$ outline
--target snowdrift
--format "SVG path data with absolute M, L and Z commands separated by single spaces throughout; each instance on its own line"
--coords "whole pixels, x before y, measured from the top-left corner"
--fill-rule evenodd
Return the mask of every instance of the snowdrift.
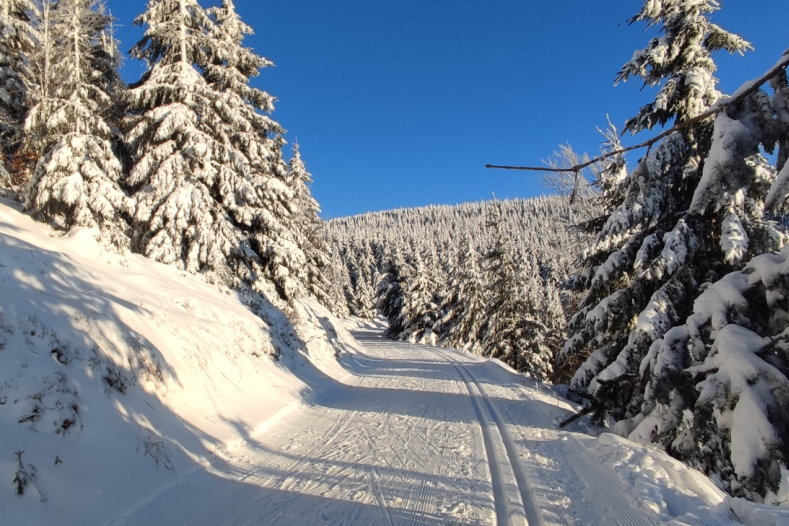
M 246 310 L 233 291 L 137 255 L 106 252 L 97 240 L 98 230 L 77 229 L 65 237 L 23 215 L 11 201 L 0 200 L 0 459 L 0 515 L 7 524 L 95 524 L 97 520 L 109 520 L 193 470 L 220 461 L 223 453 L 264 431 L 271 422 L 317 391 L 328 376 L 336 378 L 346 374 L 335 359 L 339 353 L 354 352 L 354 340 L 318 302 L 307 300 L 298 305 L 300 320 L 295 326 L 275 308 L 268 308 L 266 321 Z

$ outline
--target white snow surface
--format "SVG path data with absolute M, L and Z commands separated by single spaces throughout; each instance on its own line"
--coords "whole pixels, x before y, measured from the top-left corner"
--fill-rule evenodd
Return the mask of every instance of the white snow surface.
M 267 323 L 249 312 L 230 290 L 136 255 L 118 255 L 102 250 L 95 230 L 79 230 L 61 239 L 2 200 L 0 212 L 0 523 L 19 525 L 183 525 L 606 524 L 789 524 L 789 509 L 749 503 L 723 494 L 709 479 L 657 450 L 607 433 L 597 438 L 575 431 L 558 429 L 558 424 L 579 408 L 557 396 L 558 391 L 526 379 L 501 363 L 456 351 L 385 340 L 382 324 L 350 320 L 339 322 L 313 300 L 302 300 L 296 328 L 272 308 Z M 15 495 L 17 472 L 30 480 L 23 496 Z M 19 468 L 16 451 L 23 451 Z

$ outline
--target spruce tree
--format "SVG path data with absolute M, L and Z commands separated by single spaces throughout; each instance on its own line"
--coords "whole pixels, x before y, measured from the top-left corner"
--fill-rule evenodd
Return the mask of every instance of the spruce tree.
M 361 269 L 357 278 L 354 293 L 354 314 L 359 317 L 368 320 L 372 320 L 376 317 L 375 303 L 376 305 L 375 291 L 370 283 L 370 278 L 365 269 Z
M 625 130 L 634 133 L 673 121 L 677 124 L 687 121 L 701 114 L 719 99 L 721 93 L 716 89 L 717 79 L 713 76 L 716 68 L 711 54 L 720 50 L 741 54 L 752 49 L 751 45 L 741 37 L 727 31 L 710 21 L 710 15 L 719 9 L 719 3 L 715 0 L 698 0 L 691 2 L 683 0 L 662 0 L 658 2 L 647 1 L 639 13 L 632 18 L 629 23 L 646 22 L 647 26 L 659 25 L 662 35 L 651 39 L 647 47 L 634 53 L 633 58 L 623 66 L 615 81 L 626 81 L 633 77 L 640 77 L 646 86 L 660 86 L 655 101 L 642 107 L 637 115 L 626 122 Z
M 301 156 L 298 144 L 293 144 L 293 156 L 289 162 L 288 183 L 293 192 L 294 212 L 294 229 L 297 243 L 305 255 L 306 264 L 300 275 L 306 290 L 324 305 L 328 307 L 330 303 L 328 292 L 330 284 L 326 276 L 326 270 L 330 264 L 328 259 L 326 242 L 323 237 L 322 222 L 319 216 L 320 206 L 311 193 L 309 185 L 312 181 L 311 175 L 307 170 Z
M 395 245 L 391 250 L 384 266 L 384 276 L 379 285 L 377 293 L 379 299 L 376 307 L 389 322 L 389 326 L 386 335 L 392 337 L 396 337 L 402 333 L 404 329 L 402 313 L 406 285 L 413 274 L 413 268 L 408 264 L 403 256 L 401 248 Z
M 527 258 L 522 269 L 516 262 L 511 240 L 503 227 L 500 213 L 494 213 L 489 225 L 496 234 L 496 242 L 485 256 L 486 289 L 485 322 L 480 331 L 480 344 L 483 355 L 498 359 L 538 380 L 546 379 L 551 372 L 552 353 L 545 343 L 546 326 L 541 322 L 533 301 L 539 292 L 530 282 L 537 277 L 537 271 Z
M 346 318 L 350 313 L 344 292 L 343 283 L 347 274 L 347 268 L 343 262 L 340 255 L 340 251 L 336 244 L 332 244 L 330 254 L 330 263 L 328 269 L 327 277 L 329 281 L 329 288 L 327 292 L 329 300 L 328 308 L 334 315 L 340 318 Z
M 432 251 L 428 246 L 422 251 L 415 247 L 408 260 L 408 264 L 411 270 L 407 275 L 402 284 L 402 302 L 393 325 L 401 328 L 400 334 L 391 334 L 397 338 L 422 343 L 436 343 L 431 330 L 437 320 L 438 309 L 436 294 L 436 281 L 433 266 L 435 258 L 429 256 Z
M 245 85 L 258 66 L 267 64 L 264 60 L 236 62 L 235 58 L 254 55 L 240 44 L 246 30 L 232 12 L 232 2 L 214 10 L 215 20 L 193 0 L 153 0 L 135 23 L 147 26 L 143 39 L 132 49 L 133 57 L 146 60 L 151 66 L 139 83 L 131 87 L 126 98 L 129 111 L 127 141 L 135 161 L 128 179 L 138 201 L 133 248 L 160 262 L 175 264 L 188 271 L 205 273 L 235 286 L 248 286 L 276 302 L 290 302 L 305 290 L 297 276 L 305 263 L 304 255 L 293 238 L 290 201 L 294 196 L 286 184 L 287 166 L 281 156 L 281 127 L 260 111 L 270 111 L 273 97 Z
M 128 248 L 128 218 L 133 209 L 133 203 L 121 188 L 122 166 L 114 150 L 112 124 L 104 116 L 114 103 L 119 83 L 118 71 L 119 59 L 116 43 L 109 30 L 112 20 L 101 5 L 88 0 L 61 0 L 46 21 L 52 26 L 46 29 L 53 44 L 64 51 L 49 58 L 49 70 L 45 72 L 50 86 L 47 91 L 35 90 L 33 96 L 42 95 L 42 99 L 36 101 L 25 124 L 31 148 L 41 148 L 40 156 L 30 183 L 26 207 L 50 219 L 62 214 L 66 227 L 99 225 L 107 241 L 122 249 Z
M 147 25 L 143 39 L 130 51 L 133 57 L 147 62 L 150 66 L 140 81 L 127 92 L 125 97 L 128 110 L 126 142 L 135 162 L 126 181 L 135 191 L 137 209 L 134 218 L 133 249 L 153 259 L 193 272 L 213 272 L 230 282 L 235 260 L 241 260 L 242 235 L 214 197 L 221 164 L 216 160 L 227 153 L 205 124 L 219 98 L 193 66 L 204 62 L 208 30 L 212 22 L 195 0 L 152 0 L 144 13 L 135 20 L 135 25 Z
M 733 494 L 759 499 L 778 488 L 781 464 L 786 462 L 785 402 L 789 385 L 783 372 L 787 366 L 781 335 L 787 327 L 780 289 L 785 271 L 779 271 L 775 254 L 757 255 L 780 250 L 787 238 L 772 218 L 782 215 L 786 190 L 781 185 L 781 174 L 786 172 L 786 153 L 779 150 L 775 167 L 759 154 L 785 148 L 789 122 L 780 115 L 788 97 L 779 87 L 786 84 L 785 65 L 772 80 L 773 96 L 760 89 L 741 90 L 736 104 L 715 91 L 711 53 L 716 50 L 745 51 L 747 43 L 708 21 L 714 2 L 647 2 L 638 19 L 662 25 L 666 36 L 655 40 L 623 68 L 622 78 L 639 74 L 650 84 L 665 81 L 655 103 L 647 106 L 626 126 L 633 132 L 672 120 L 683 127 L 655 146 L 613 190 L 625 196 L 620 206 L 612 208 L 587 256 L 589 290 L 580 311 L 570 324 L 573 334 L 562 350 L 563 358 L 583 356 L 587 359 L 572 379 L 571 388 L 594 396 L 599 421 L 610 415 L 618 422 L 613 430 L 635 440 L 660 442 L 667 451 L 716 478 Z M 692 121 L 712 104 L 722 105 L 714 118 Z
M 304 210 L 304 217 L 298 217 L 300 198 L 306 203 L 311 196 L 306 185 L 311 178 L 296 151 L 289 167 L 282 156 L 284 130 L 267 115 L 274 109 L 274 97 L 266 92 L 250 86 L 250 80 L 260 74 L 260 70 L 274 64 L 243 45 L 244 38 L 253 30 L 240 19 L 231 0 L 224 0 L 220 6 L 207 10 L 213 21 L 208 34 L 207 61 L 197 65 L 210 87 L 222 95 L 216 107 L 216 119 L 212 124 L 216 134 L 228 148 L 233 149 L 246 165 L 246 174 L 235 165 L 222 174 L 221 191 L 224 206 L 242 229 L 257 257 L 252 259 L 251 268 L 274 284 L 280 297 L 289 300 L 298 297 L 308 290 L 320 300 L 325 301 L 325 280 L 317 270 L 327 263 L 314 251 L 308 259 L 305 240 L 310 237 L 312 245 L 321 242 L 308 233 L 313 229 L 319 208 L 315 201 L 309 210 L 316 214 L 313 218 Z M 244 178 L 254 187 L 256 196 L 245 190 Z
M 29 0 L 0 0 L 0 187 L 10 188 L 16 186 L 9 173 L 13 162 L 13 156 L 18 149 L 23 129 L 23 125 L 29 102 L 25 77 L 27 70 L 25 63 L 34 47 L 35 30 L 32 24 L 32 17 L 37 16 L 38 12 L 33 2 Z
M 480 329 L 485 320 L 484 311 L 486 302 L 485 293 L 485 287 L 479 265 L 479 257 L 468 237 L 464 235 L 461 240 L 456 267 L 452 270 L 447 288 L 448 292 L 440 307 L 441 318 L 435 323 L 435 329 L 439 334 L 445 345 L 461 348 L 477 342 Z
M 711 254 L 714 233 L 705 233 L 704 220 L 695 215 L 684 216 L 689 210 L 694 190 L 701 178 L 700 167 L 710 147 L 712 122 L 706 119 L 669 136 L 649 152 L 626 178 L 609 188 L 609 192 L 626 196 L 618 207 L 607 210 L 607 218 L 594 243 L 584 254 L 589 268 L 588 293 L 570 324 L 572 335 L 561 351 L 561 360 L 577 360 L 579 354 L 588 358 L 572 379 L 571 388 L 597 394 L 600 379 L 607 384 L 601 389 L 612 396 L 608 403 L 616 418 L 632 416 L 640 404 L 633 378 L 651 343 L 689 312 L 697 284 L 727 269 L 716 252 Z M 628 121 L 625 129 L 633 132 L 667 122 L 684 123 L 700 114 L 721 97 L 715 88 L 713 52 L 717 50 L 744 51 L 749 47 L 741 38 L 726 32 L 709 21 L 709 14 L 716 8 L 713 2 L 683 2 L 673 0 L 659 3 L 648 2 L 634 20 L 660 25 L 665 36 L 651 40 L 647 48 L 636 53 L 620 72 L 619 80 L 640 75 L 649 85 L 664 82 L 654 103 L 642 107 L 637 117 Z M 756 229 L 774 230 L 768 225 L 753 223 Z M 641 315 L 645 323 L 632 323 Z

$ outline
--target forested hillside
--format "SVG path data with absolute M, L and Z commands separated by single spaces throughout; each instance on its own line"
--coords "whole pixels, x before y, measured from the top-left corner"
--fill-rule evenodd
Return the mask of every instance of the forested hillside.
M 453 206 L 437 206 L 372 213 L 327 221 L 324 228 L 327 241 L 333 250 L 331 272 L 335 286 L 331 303 L 338 314 L 353 314 L 370 320 L 378 311 L 388 318 L 390 337 L 418 342 L 467 348 L 480 355 L 496 357 L 541 380 L 551 375 L 552 349 L 563 339 L 564 309 L 572 310 L 573 294 L 560 291 L 561 285 L 576 272 L 580 250 L 591 238 L 575 226 L 590 212 L 562 195 L 530 199 L 469 203 Z

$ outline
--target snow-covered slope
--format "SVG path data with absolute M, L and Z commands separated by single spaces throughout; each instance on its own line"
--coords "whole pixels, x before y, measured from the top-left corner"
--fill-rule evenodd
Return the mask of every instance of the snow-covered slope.
M 328 376 L 346 375 L 334 355 L 352 351 L 353 340 L 317 302 L 305 301 L 299 306 L 301 320 L 296 327 L 276 309 L 269 308 L 266 322 L 246 309 L 231 290 L 133 254 L 120 255 L 103 250 L 94 230 L 78 230 L 60 239 L 48 226 L 33 221 L 6 199 L 0 202 L 0 515 L 4 524 L 53 524 L 68 516 L 68 524 L 92 524 L 108 518 L 173 482 L 197 465 L 207 465 L 255 435 L 314 392 Z

